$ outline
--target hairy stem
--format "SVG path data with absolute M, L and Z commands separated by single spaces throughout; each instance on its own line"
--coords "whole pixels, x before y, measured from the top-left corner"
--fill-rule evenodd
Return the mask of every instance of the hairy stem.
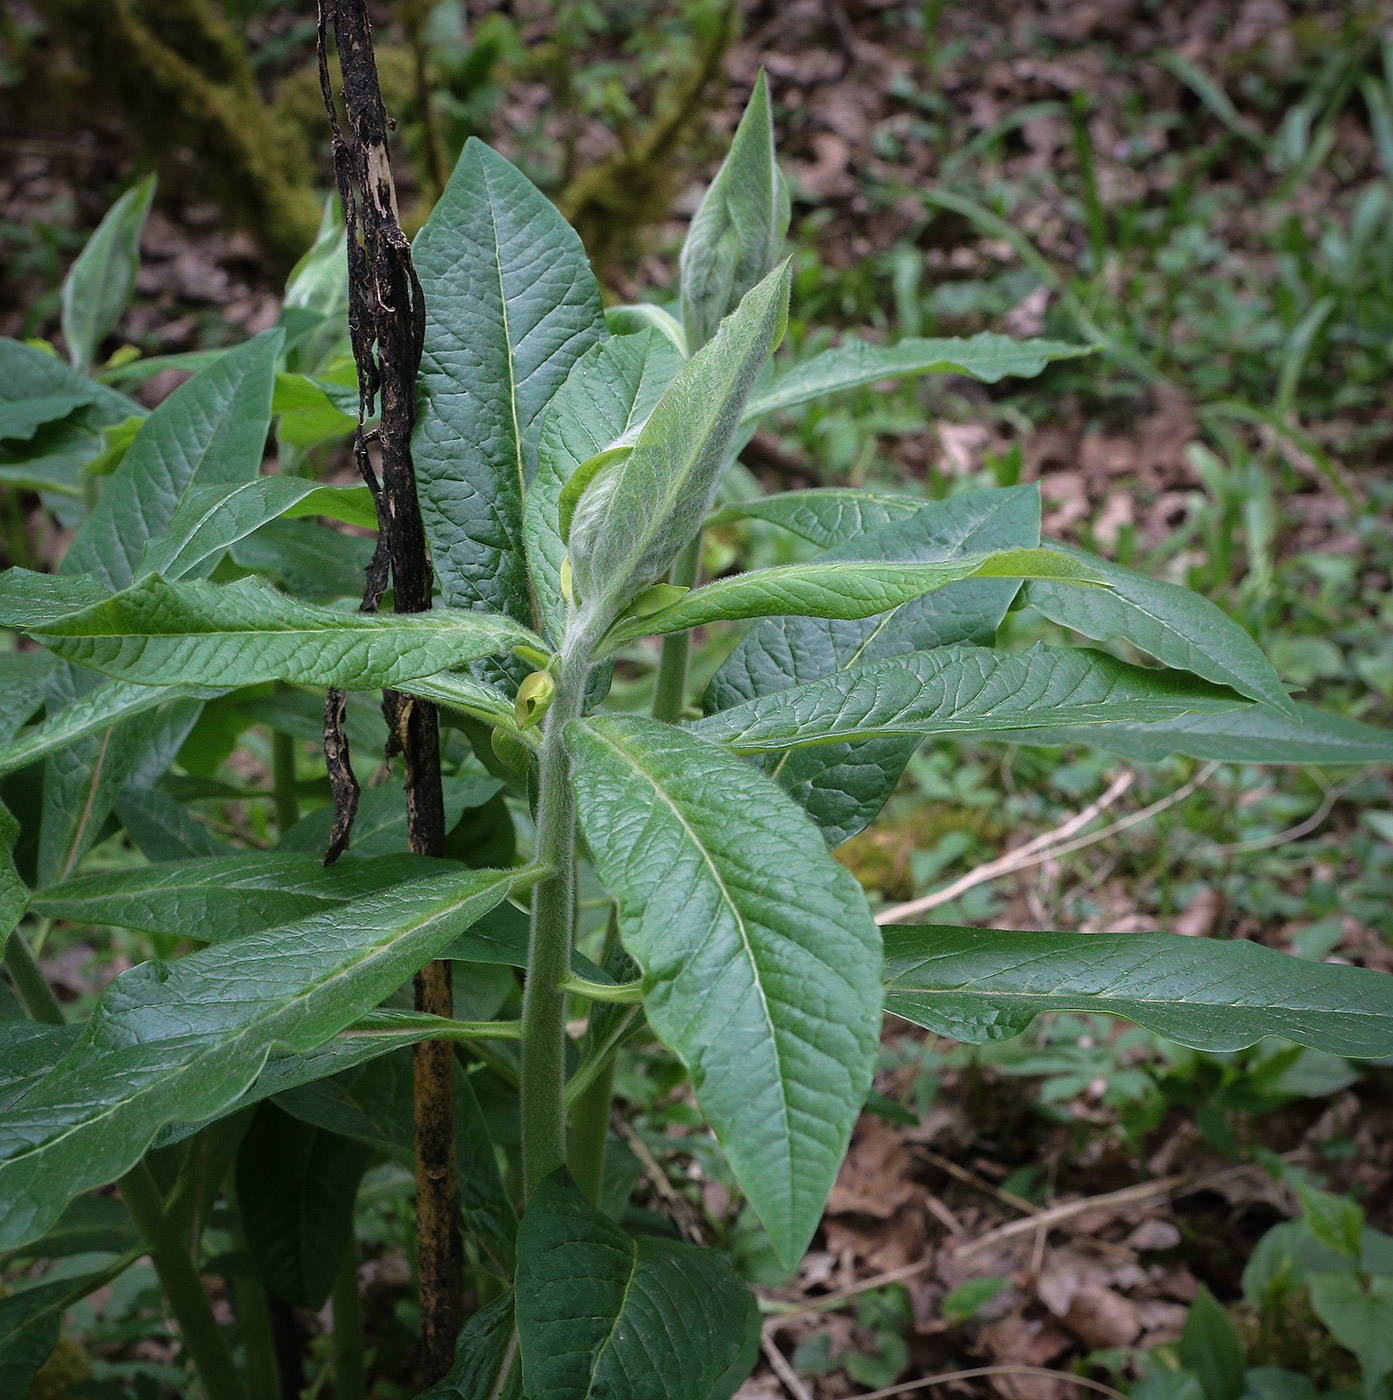
M 685 700 L 691 641 L 690 631 L 666 635 L 663 640 L 652 711 L 654 718 L 672 723 L 680 717 Z M 702 537 L 700 531 L 678 556 L 670 571 L 670 582 L 690 588 L 694 586 L 699 575 Z
M 182 1338 L 210 1400 L 245 1400 L 245 1392 L 232 1358 L 211 1309 L 201 1281 L 175 1229 L 165 1215 L 164 1204 L 148 1166 L 142 1160 L 118 1182 L 121 1197 L 148 1250 L 182 1334 Z
M 332 1340 L 334 1382 L 336 1400 L 364 1400 L 367 1392 L 363 1340 L 362 1308 L 359 1290 L 358 1257 L 356 1242 L 350 1241 L 332 1290 L 333 1323 Z
M 563 650 L 555 695 L 544 722 L 539 771 L 536 859 L 554 872 L 538 883 L 533 892 L 531 929 L 522 1018 L 521 1101 L 524 1187 L 529 1195 L 544 1178 L 566 1162 L 565 1125 L 565 994 L 561 986 L 569 977 L 573 936 L 576 809 L 564 739 L 565 726 L 581 714 L 592 644 L 585 634 L 568 634 Z

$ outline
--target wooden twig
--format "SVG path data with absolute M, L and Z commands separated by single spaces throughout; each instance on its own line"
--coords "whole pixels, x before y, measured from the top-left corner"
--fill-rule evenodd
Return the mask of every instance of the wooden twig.
M 854 1400 L 886 1400 L 918 1390 L 969 1379 L 1011 1375 L 1035 1377 L 1067 1382 L 1112 1397 L 1116 1400 L 1128 1400 L 1122 1392 L 1104 1383 L 1069 1372 L 1025 1365 L 1003 1364 L 944 1373 L 906 1382 L 871 1392 L 863 1392 Z
M 1123 773 L 1099 799 L 1063 824 L 1012 852 L 979 866 L 945 888 L 880 912 L 875 921 L 882 926 L 915 917 L 951 901 L 974 886 L 1010 873 L 1035 866 L 1096 844 L 1152 818 L 1187 798 L 1210 778 L 1220 765 L 1210 761 L 1195 776 L 1165 797 L 1088 835 L 1071 840 L 1066 839 L 1091 821 L 1130 786 L 1133 774 Z
M 973 1240 L 957 1246 L 952 1252 L 952 1257 L 959 1261 L 1018 1237 L 1064 1225 L 1082 1215 L 1101 1210 L 1111 1210 L 1172 1194 L 1191 1182 L 1182 1174 L 1136 1185 L 1103 1195 L 1083 1198 L 1045 1209 L 998 1227 Z
M 779 1349 L 767 1328 L 761 1335 L 761 1349 L 772 1370 L 794 1400 L 815 1400 L 811 1392 Z
M 350 337 L 359 380 L 359 420 L 354 442 L 355 462 L 377 501 L 380 528 L 378 549 L 369 567 L 363 607 L 375 611 L 383 593 L 389 563 L 396 612 L 416 613 L 430 610 L 433 582 L 410 450 L 416 412 L 415 391 L 424 335 L 424 301 L 399 218 L 387 144 L 388 119 L 380 90 L 365 0 L 319 0 L 318 53 L 321 88 L 332 131 L 334 169 L 347 227 Z M 448 1042 L 432 1041 L 413 1047 L 416 1143 L 417 1227 L 421 1321 L 421 1380 L 432 1385 L 451 1368 L 462 1307 L 453 1103 L 453 1050 Z M 385 689 L 382 704 L 389 731 L 388 757 L 400 752 L 404 762 L 409 846 L 413 853 L 442 857 L 445 837 L 437 714 L 432 704 Z M 437 960 L 415 975 L 416 1009 L 447 1017 L 454 1014 L 449 963 Z M 346 125 L 340 128 L 328 68 L 328 31 L 331 23 L 338 52 Z M 366 423 L 379 399 L 380 485 L 369 460 Z

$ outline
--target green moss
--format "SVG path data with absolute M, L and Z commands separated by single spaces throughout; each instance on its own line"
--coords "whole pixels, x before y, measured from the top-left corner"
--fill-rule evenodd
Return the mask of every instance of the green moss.
M 54 1350 L 33 1378 L 28 1389 L 26 1400 L 68 1400 L 72 1392 L 72 1387 L 91 1377 L 90 1359 L 84 1348 L 72 1338 L 61 1336 Z

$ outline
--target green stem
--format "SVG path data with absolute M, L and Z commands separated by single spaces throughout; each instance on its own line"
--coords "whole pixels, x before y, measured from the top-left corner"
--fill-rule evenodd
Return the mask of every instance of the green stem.
M 299 820 L 300 811 L 296 788 L 296 754 L 297 742 L 294 737 L 277 731 L 272 736 L 273 793 L 278 829 L 282 835 Z M 289 690 L 288 686 L 278 682 L 277 691 Z
M 612 1052 L 607 1057 L 591 1083 L 576 1100 L 571 1119 L 572 1131 L 569 1152 L 569 1168 L 576 1185 L 593 1203 L 598 1204 L 603 1184 L 605 1159 L 616 1058 Z
M 626 1036 L 639 1012 L 639 1007 L 635 1004 L 615 1025 L 609 1037 L 602 1045 L 592 1046 L 566 1086 L 566 1101 L 569 1109 L 575 1113 L 580 1100 L 613 1059 L 619 1045 Z
M 246 1261 L 246 1267 L 235 1270 L 231 1278 L 237 1317 L 241 1326 L 245 1377 L 250 1400 L 282 1400 L 273 1328 L 266 1290 L 252 1265 L 237 1206 L 234 1171 L 229 1171 L 224 1188 L 237 1221 L 232 1233 L 234 1248 Z
M 652 710 L 654 718 L 671 723 L 680 717 L 685 702 L 691 641 L 690 632 L 685 631 L 664 636 Z M 670 571 L 670 582 L 690 588 L 696 584 L 700 567 L 702 532 L 698 532 L 677 557 Z
M 210 1400 L 247 1400 L 231 1355 L 212 1312 L 201 1281 L 174 1228 L 164 1214 L 164 1204 L 148 1166 L 142 1160 L 118 1182 L 121 1197 L 146 1246 L 179 1326 L 184 1342 Z
M 16 928 L 9 935 L 5 943 L 4 964 L 28 1013 L 34 1020 L 53 1025 L 63 1025 L 66 1019 L 60 1004 L 43 974 L 20 930 Z
M 351 1239 L 332 1290 L 333 1323 L 332 1344 L 336 1400 L 363 1400 L 367 1393 L 364 1357 L 362 1310 L 359 1288 L 357 1244 Z
M 535 886 L 522 1016 L 521 1115 L 524 1188 L 528 1195 L 553 1171 L 565 1164 L 565 994 L 562 988 L 569 976 L 573 931 L 576 808 L 564 735 L 566 725 L 581 714 L 593 643 L 584 627 L 569 631 L 563 645 L 555 695 L 545 718 L 540 756 L 535 859 L 555 872 Z

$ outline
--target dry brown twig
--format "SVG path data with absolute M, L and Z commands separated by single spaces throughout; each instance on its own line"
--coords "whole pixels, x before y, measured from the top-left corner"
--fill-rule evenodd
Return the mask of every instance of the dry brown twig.
M 1098 800 L 1058 827 L 1015 850 L 977 867 L 943 889 L 882 911 L 876 917 L 876 922 L 883 925 L 914 917 L 949 902 L 976 885 L 1080 850 L 1134 827 L 1186 799 L 1209 779 L 1220 765 L 1211 761 L 1190 779 L 1165 797 L 1086 836 L 1067 839 L 1088 824 L 1127 790 L 1134 778 L 1131 772 L 1121 774 Z

